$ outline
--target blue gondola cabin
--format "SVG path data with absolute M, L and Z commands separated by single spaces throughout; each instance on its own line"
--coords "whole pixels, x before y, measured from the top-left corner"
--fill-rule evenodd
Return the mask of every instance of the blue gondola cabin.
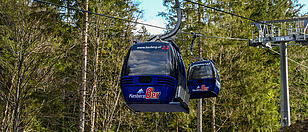
M 221 87 L 220 84 L 220 80 L 219 73 L 212 60 L 207 60 L 203 61 L 200 61 L 190 64 L 188 72 L 188 86 L 190 93 L 190 99 L 208 98 L 213 97 L 218 97 L 219 92 Z
M 139 112 L 188 112 L 189 92 L 188 88 L 186 88 L 186 73 L 183 61 L 178 48 L 173 42 L 145 42 L 143 43 L 137 43 L 132 46 L 129 51 L 125 58 L 124 63 L 122 69 L 121 81 L 121 85 L 123 96 L 127 105 L 134 111 Z

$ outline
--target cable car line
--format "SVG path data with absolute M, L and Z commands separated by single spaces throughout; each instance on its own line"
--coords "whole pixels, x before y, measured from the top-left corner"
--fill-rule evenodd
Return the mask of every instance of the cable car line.
M 197 36 L 200 37 L 215 38 L 228 39 L 242 41 L 246 41 L 250 39 L 237 38 L 225 37 L 210 36 L 202 35 L 203 34 L 198 34 L 196 33 Z M 288 57 L 287 58 L 287 59 L 295 63 L 308 69 L 308 66 L 306 66 L 302 64 L 301 64 L 298 62 Z M 280 53 L 270 48 L 267 49 L 269 49 L 275 53 L 279 55 L 280 55 Z M 190 34 L 189 33 L 182 31 L 182 33 L 186 34 Z M 195 58 L 192 54 L 193 58 L 197 59 L 199 58 Z M 292 45 L 297 45 L 295 44 L 294 44 Z M 279 46 L 278 44 L 277 46 Z
M 166 29 L 166 28 L 158 26 L 145 23 L 139 22 L 134 21 L 118 17 L 108 15 L 104 14 L 101 14 L 85 10 L 75 8 L 67 6 L 65 6 L 58 4 L 53 3 L 39 0 L 33 0 L 40 3 L 42 3 L 52 5 L 60 7 L 67 8 L 73 10 L 75 10 L 83 12 L 88 12 L 88 13 L 96 15 L 105 17 L 118 20 L 129 22 L 142 25 L 147 26 L 148 26 L 160 29 Z M 199 34 L 197 34 L 201 37 L 213 38 L 226 39 L 242 41 L 250 40 L 248 39 L 236 38 L 226 37 L 210 36 Z M 181 32 L 187 34 L 191 34 L 186 32 L 181 31 Z
M 205 5 L 197 2 L 195 2 L 188 0 L 183 0 L 187 2 L 188 2 L 202 6 L 206 7 L 207 8 L 215 10 L 221 12 L 232 15 L 232 16 L 236 16 L 247 20 L 253 21 L 253 22 L 265 24 L 266 23 L 263 23 L 259 21 L 249 18 L 235 14 L 230 12 L 224 11 L 223 10 L 208 6 Z
M 200 37 L 215 38 L 228 39 L 242 41 L 246 41 L 250 39 L 237 38 L 225 37 L 210 36 L 203 35 L 201 34 L 197 34 L 196 32 L 196 34 L 192 32 L 193 33 L 189 33 L 191 34 L 194 34 L 198 36 L 196 37 Z M 288 57 L 287 58 L 287 59 L 295 63 L 308 69 L 308 66 L 306 66 L 302 64 L 301 64 L 298 62 Z M 279 55 L 280 55 L 280 53 L 270 48 L 267 49 L 269 49 L 275 53 Z M 198 58 L 194 57 L 192 53 L 191 51 L 191 53 L 193 57 L 194 58 L 198 60 Z M 190 34 L 188 33 L 183 31 L 182 32 L 182 33 L 187 34 Z M 297 44 L 292 44 L 295 45 Z M 277 46 L 279 46 L 278 44 Z
M 288 57 L 286 57 L 287 59 L 299 65 L 308 69 L 308 66 L 302 64 L 296 61 L 295 60 Z M 270 48 L 268 48 L 269 50 L 279 55 L 280 55 L 280 53 Z
M 250 39 L 235 38 L 227 37 L 223 37 L 211 36 L 201 35 L 200 37 L 214 38 L 227 39 L 241 41 L 246 41 Z
M 134 21 L 118 17 L 108 15 L 104 14 L 101 14 L 93 12 L 86 10 L 84 10 L 80 9 L 67 6 L 65 6 L 58 4 L 45 1 L 37 0 L 32 0 L 35 1 L 39 3 L 43 3 L 45 4 L 52 5 L 65 8 L 78 11 L 85 12 L 96 15 L 105 17 L 118 20 L 124 21 L 128 22 L 142 25 L 147 26 L 148 26 L 161 29 L 166 29 L 166 28 L 158 26 L 145 23 Z
M 183 0 L 187 2 L 188 2 L 202 6 L 206 7 L 207 8 L 215 10 L 221 12 L 234 16 L 242 18 L 248 20 L 258 23 L 267 25 L 282 29 L 290 31 L 290 29 L 287 29 L 279 27 L 274 26 L 271 24 L 269 24 L 259 21 L 249 18 L 242 16 L 229 12 L 223 11 L 223 10 L 208 6 L 205 5 L 200 3 L 195 2 L 188 0 Z M 207 36 L 201 35 L 201 37 L 217 38 L 230 39 L 237 40 L 241 40 L 246 41 L 244 40 L 249 40 L 249 39 L 233 38 L 217 37 L 211 36 Z M 308 66 L 306 66 L 297 62 L 294 60 L 288 57 L 286 58 L 293 62 L 304 67 L 308 69 Z M 281 54 L 275 51 L 270 48 L 269 49 L 274 52 L 275 52 L 275 53 L 280 55 Z M 298 33 L 302 34 L 303 33 L 297 32 Z
M 139 22 L 134 21 L 122 18 L 108 15 L 104 14 L 101 14 L 85 10 L 75 8 L 67 6 L 65 6 L 49 2 L 45 1 L 37 0 L 32 0 L 38 2 L 38 3 L 42 3 L 56 6 L 66 8 L 73 10 L 75 10 L 83 12 L 87 12 L 91 14 L 92 14 L 109 18 L 119 20 L 128 22 L 142 25 L 156 28 L 161 29 L 166 29 L 166 28 L 159 26 L 149 24 L 145 23 Z M 195 2 L 188 0 L 184 0 L 191 3 L 200 5 L 205 7 L 208 8 L 221 12 L 235 16 L 252 21 L 254 22 L 268 25 L 268 24 L 249 18 L 232 13 L 224 11 L 223 10 L 212 7 L 206 6 L 206 5 Z M 235 38 L 227 37 L 226 37 L 208 36 L 200 34 L 198 35 L 202 35 L 200 37 L 214 38 L 225 39 L 236 40 L 241 41 L 245 41 L 250 39 Z M 189 34 L 191 33 L 181 32 L 184 33 Z M 283 29 L 285 28 L 277 27 Z M 290 29 L 286 29 L 284 30 L 288 30 Z
M 248 41 L 249 39 L 242 38 L 238 38 L 226 37 L 210 36 L 199 33 L 194 33 L 199 37 L 212 38 L 227 39 L 241 41 Z M 190 33 L 186 33 L 188 32 L 181 31 L 181 33 L 188 34 L 192 34 Z
M 207 8 L 212 9 L 216 11 L 228 14 L 234 16 L 242 18 L 248 20 L 252 21 L 256 23 L 264 24 L 269 26 L 273 26 L 275 28 L 284 29 L 282 30 L 292 31 L 292 30 L 280 27 L 275 26 L 271 24 L 268 24 L 264 22 L 256 20 L 246 17 L 239 15 L 229 12 L 219 9 L 212 7 L 196 2 L 188 0 L 184 0 L 184 1 L 199 5 Z M 301 32 L 297 32 L 296 30 L 296 34 L 297 33 L 303 34 Z

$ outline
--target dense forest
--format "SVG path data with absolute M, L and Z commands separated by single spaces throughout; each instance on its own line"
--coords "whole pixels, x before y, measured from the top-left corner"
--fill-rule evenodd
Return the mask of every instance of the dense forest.
M 0 131 L 78 131 L 80 126 L 80 103 L 82 102 L 81 93 L 85 92 L 85 131 L 197 131 L 197 100 L 190 100 L 190 113 L 134 113 L 126 107 L 122 95 L 119 80 L 124 57 L 134 40 L 141 42 L 146 41 L 150 34 L 144 27 L 137 33 L 135 23 L 104 17 L 67 8 L 37 2 L 30 0 L 0 0 Z M 199 37 L 196 42 L 195 54 L 214 61 L 220 72 L 222 89 L 218 98 L 203 99 L 203 131 L 278 131 L 280 127 L 280 60 L 278 55 L 268 49 L 258 48 L 248 46 L 248 41 L 238 41 L 226 39 Z M 187 68 L 192 59 L 189 50 L 192 36 L 186 33 L 191 31 L 211 36 L 218 36 L 251 39 L 251 32 L 256 30 L 250 21 L 202 7 L 185 1 L 181 1 L 183 16 L 181 29 L 174 38 L 182 54 L 186 66 Z M 303 17 L 299 12 L 301 8 L 297 0 L 192 0 L 198 2 L 256 20 L 276 20 Z M 142 11 L 135 0 L 90 0 L 85 7 L 86 0 L 45 0 L 63 6 L 67 6 L 134 21 L 141 19 Z M 308 69 L 293 62 L 288 62 L 291 118 L 292 123 L 308 119 Z M 308 47 L 299 45 L 288 48 L 288 56 L 303 65 L 308 66 Z M 168 29 L 171 29 L 176 21 L 176 15 L 173 0 L 164 0 L 164 5 L 169 9 L 158 14 L 165 18 L 168 22 Z M 87 37 L 87 54 L 86 69 L 84 73 L 84 41 Z M 274 47 L 273 50 L 279 51 L 279 47 Z M 84 74 L 86 74 L 86 81 L 83 81 Z M 85 91 L 81 88 L 86 87 Z

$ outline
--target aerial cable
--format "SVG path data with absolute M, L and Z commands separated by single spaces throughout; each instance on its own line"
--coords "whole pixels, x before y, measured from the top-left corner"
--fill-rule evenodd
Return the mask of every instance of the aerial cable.
M 221 12 L 232 15 L 233 16 L 235 16 L 248 20 L 258 23 L 272 26 L 274 25 L 269 24 L 259 21 L 249 18 L 242 16 L 229 12 L 223 11 L 223 10 L 208 6 L 206 6 L 206 5 L 195 2 L 189 0 L 185 0 L 185 1 L 195 4 L 203 6 L 207 8 L 215 10 Z M 304 67 L 308 69 L 308 66 L 306 66 L 292 59 L 287 57 L 287 59 L 295 63 Z M 246 39 L 230 38 L 226 38 L 227 39 L 242 40 L 248 40 L 250 39 Z M 268 48 L 272 51 L 275 52 L 275 53 L 280 55 L 280 53 L 276 52 L 277 51 L 270 49 L 272 48 Z M 290 29 L 287 29 L 279 27 L 278 28 L 290 31 Z M 225 37 L 212 37 L 214 38 L 223 38 Z M 206 37 L 210 37 L 212 36 L 203 36 Z M 274 27 L 276 27 L 275 25 Z M 298 31 L 297 33 L 299 33 Z
M 55 5 L 53 6 L 61 7 L 69 9 L 78 11 L 85 12 L 96 15 L 105 17 L 118 20 L 124 21 L 128 22 L 142 25 L 161 29 L 166 29 L 166 28 L 158 26 L 145 23 L 134 21 L 126 19 L 120 17 L 110 16 L 105 14 L 101 14 L 93 12 L 86 10 L 84 10 L 80 9 L 67 6 L 65 6 L 58 4 L 53 3 L 39 0 L 32 0 L 38 2 L 38 3 L 42 3 L 50 5 Z
M 256 23 L 263 24 L 270 26 L 274 26 L 272 27 L 281 29 L 285 30 L 290 31 L 292 30 L 280 27 L 275 26 L 271 24 L 268 24 L 264 22 L 256 20 L 246 17 L 239 15 L 229 12 L 219 9 L 212 7 L 196 2 L 195 2 L 188 0 L 184 0 L 184 1 L 199 5 L 207 8 L 212 9 L 216 11 L 228 14 L 234 16 L 242 18 L 248 20 L 252 21 Z M 301 34 L 303 33 L 297 32 L 295 33 L 299 33 Z
M 297 64 L 298 65 L 299 65 L 308 69 L 308 66 L 306 66 L 296 61 L 295 60 L 288 57 L 286 57 L 287 59 Z M 279 55 L 280 55 L 280 53 L 270 48 L 268 48 L 269 50 Z
M 65 6 L 49 2 L 38 0 L 32 0 L 38 2 L 38 3 L 42 3 L 56 6 L 66 8 L 73 10 L 84 12 L 86 12 L 92 14 L 109 18 L 119 20 L 128 22 L 142 25 L 156 28 L 161 29 L 166 29 L 166 28 L 158 26 L 145 23 L 134 21 L 118 17 L 106 15 L 107 14 L 101 14 L 85 10 L 75 8 L 67 6 Z M 226 13 L 232 15 L 236 16 L 249 20 L 253 21 L 257 23 L 266 24 L 262 22 L 261 22 L 248 18 L 239 15 L 233 14 L 235 13 L 230 13 L 222 10 L 211 7 L 201 4 L 192 1 L 186 0 L 184 1 L 190 2 L 194 4 L 202 5 L 202 6 L 215 10 Z M 234 38 L 226 37 L 208 36 L 198 34 L 202 36 L 199 37 L 217 38 L 226 39 L 236 40 L 243 41 L 248 40 L 250 39 Z M 191 33 L 187 33 L 185 34 L 189 34 Z M 177 15 L 180 16 L 182 15 Z M 277 27 L 280 28 L 282 27 Z M 289 29 L 284 29 L 287 30 Z M 183 33 L 185 33 L 184 31 Z
M 239 38 L 225 37 L 211 36 L 203 35 L 205 34 L 195 33 L 198 37 L 212 38 L 227 39 L 241 41 L 246 41 L 250 39 L 241 38 Z M 188 32 L 181 31 L 181 33 L 188 34 L 192 34 L 190 33 L 186 33 Z
M 139 22 L 134 21 L 118 17 L 106 15 L 107 14 L 101 14 L 85 10 L 80 9 L 62 5 L 49 2 L 38 0 L 32 0 L 40 3 L 45 3 L 43 4 L 53 5 L 59 7 L 67 8 L 73 10 L 84 12 L 86 12 L 92 14 L 109 18 L 119 20 L 128 22 L 142 25 L 156 28 L 161 29 L 166 29 L 166 28 L 158 26 L 145 23 Z M 227 39 L 243 41 L 246 40 L 250 40 L 248 39 L 234 38 L 226 37 L 208 36 L 200 34 L 198 34 L 200 38 L 201 37 L 214 38 Z M 173 35 L 178 31 L 174 30 L 172 33 L 171 31 L 169 36 L 168 34 L 159 36 L 160 39 L 165 39 Z M 182 14 L 179 7 L 179 2 L 177 5 L 177 2 L 175 6 L 177 9 L 178 19 L 183 19 L 181 14 Z M 175 29 L 179 28 L 180 26 L 181 25 L 179 20 L 178 21 Z M 186 34 L 190 34 L 191 33 L 187 33 L 182 31 L 181 32 Z M 153 39 L 158 36 L 156 36 L 151 39 Z M 180 16 L 181 18 L 179 18 Z
M 260 21 L 254 20 L 253 19 L 238 15 L 230 12 L 224 11 L 223 10 L 208 6 L 205 5 L 197 2 L 195 2 L 188 0 L 183 0 L 194 4 L 195 4 L 206 7 L 207 8 L 215 10 L 221 12 L 232 15 L 233 16 L 235 16 L 248 20 L 258 23 L 260 23 L 265 24 L 261 22 Z
M 242 41 L 246 41 L 250 39 L 237 38 L 225 37 L 209 36 L 201 35 L 200 37 L 214 38 L 226 39 L 235 40 Z

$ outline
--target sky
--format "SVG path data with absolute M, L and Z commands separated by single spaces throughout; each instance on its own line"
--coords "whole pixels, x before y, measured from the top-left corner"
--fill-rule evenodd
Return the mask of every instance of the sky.
M 299 0 L 300 5 L 301 4 L 304 4 L 304 6 L 301 13 L 303 14 L 307 14 L 308 12 L 308 0 Z
M 159 16 L 157 16 L 159 12 L 167 11 L 166 10 L 166 9 L 163 5 L 163 0 L 135 0 L 135 2 L 140 3 L 139 7 L 142 11 L 143 9 L 143 16 L 142 20 L 139 21 L 142 22 L 150 24 L 162 27 L 165 27 L 166 23 L 167 23 L 165 19 Z M 298 2 L 304 6 L 302 9 L 301 14 L 308 14 L 308 0 L 298 0 Z M 164 30 L 151 27 L 146 27 L 149 33 L 153 35 L 156 34 L 162 34 Z M 141 29 L 141 26 L 143 25 L 139 25 L 138 24 L 137 29 Z M 183 0 L 179 0 L 181 1 Z
M 159 12 L 162 12 L 166 10 L 166 9 L 163 5 L 163 0 L 134 0 L 138 3 L 140 3 L 139 7 L 142 11 L 143 9 L 143 17 L 141 21 L 139 22 L 144 22 L 149 24 L 158 26 L 163 27 L 167 26 L 166 25 L 166 20 L 163 18 L 159 16 L 157 16 Z M 160 29 L 146 26 L 147 29 L 149 33 L 154 34 L 159 34 L 163 33 L 163 29 Z M 137 29 L 140 29 L 142 25 L 137 25 Z

